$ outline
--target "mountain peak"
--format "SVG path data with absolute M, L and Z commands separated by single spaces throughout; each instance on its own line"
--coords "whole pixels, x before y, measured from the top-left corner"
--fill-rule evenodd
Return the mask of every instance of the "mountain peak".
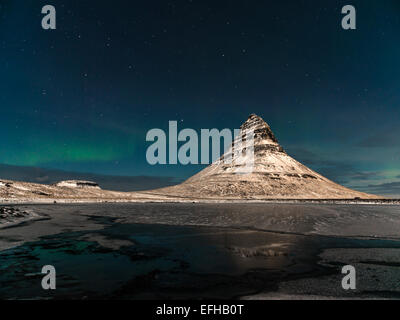
M 249 130 L 253 130 L 254 134 L 254 141 L 255 145 L 260 144 L 278 144 L 278 141 L 271 129 L 269 125 L 259 116 L 255 114 L 251 114 L 245 122 L 244 122 L 240 128 L 245 134 Z
M 263 122 L 268 125 L 261 117 L 253 113 L 251 114 L 250 114 L 246 121 L 242 124 L 244 125 L 248 123 L 259 122 L 257 121 Z

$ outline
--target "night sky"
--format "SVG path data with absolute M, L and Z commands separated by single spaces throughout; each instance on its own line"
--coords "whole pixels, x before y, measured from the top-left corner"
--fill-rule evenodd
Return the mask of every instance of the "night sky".
M 146 150 L 150 143 L 145 140 L 147 131 L 153 128 L 168 129 L 168 120 L 178 120 L 178 129 L 191 128 L 238 128 L 252 112 L 258 114 L 269 124 L 283 147 L 290 155 L 334 181 L 359 190 L 391 195 L 400 195 L 400 4 L 399 0 L 367 1 L 313 1 L 309 0 L 251 1 L 194 0 L 171 1 L 0 0 L 0 109 L 1 113 L 0 164 L 27 166 L 106 175 L 172 177 L 183 180 L 204 167 L 200 166 L 165 165 L 151 166 L 146 162 Z M 357 8 L 357 30 L 343 30 L 341 26 L 341 8 L 349 3 Z M 57 9 L 57 30 L 41 29 L 41 8 L 48 3 Z

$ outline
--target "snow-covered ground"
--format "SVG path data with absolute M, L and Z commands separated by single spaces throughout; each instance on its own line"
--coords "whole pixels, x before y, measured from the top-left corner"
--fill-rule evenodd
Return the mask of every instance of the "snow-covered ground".
M 94 214 L 99 215 L 106 215 L 116 217 L 118 222 L 132 223 L 210 226 L 244 228 L 278 232 L 297 233 L 309 235 L 322 235 L 352 237 L 360 237 L 400 238 L 400 205 L 376 205 L 292 204 L 256 203 L 251 204 L 241 203 L 217 203 L 213 204 L 205 203 L 180 203 L 170 204 L 166 203 L 138 204 L 111 204 L 112 211 L 107 205 L 97 205 Z M 93 206 L 87 205 L 90 211 Z
M 69 218 L 74 219 L 81 216 L 104 216 L 116 218 L 116 222 L 129 223 L 161 224 L 174 225 L 225 227 L 311 235 L 320 235 L 331 236 L 392 239 L 400 239 L 400 205 L 337 204 L 255 203 L 104 203 L 78 204 L 38 205 L 16 205 L 15 208 L 23 212 L 32 212 L 36 214 L 49 216 L 55 221 Z

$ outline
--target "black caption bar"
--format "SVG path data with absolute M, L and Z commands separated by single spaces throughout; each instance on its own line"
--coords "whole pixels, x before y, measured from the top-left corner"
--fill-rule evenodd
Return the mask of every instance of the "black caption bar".
M 327 314 L 331 317 L 350 316 L 359 316 L 360 310 L 369 314 L 378 316 L 383 308 L 387 311 L 398 309 L 398 301 L 381 301 L 377 300 L 371 301 L 364 300 L 350 301 L 322 301 L 317 301 L 0 301 L 0 308 L 3 312 L 10 311 L 14 317 L 25 316 L 31 317 L 35 314 L 41 315 L 46 314 L 48 318 L 55 319 L 61 315 L 68 318 L 77 316 L 86 312 L 90 313 L 92 319 L 97 316 L 114 319 L 118 315 L 125 314 L 130 319 L 139 319 L 143 320 L 152 319 L 212 319 L 245 319 L 260 320 L 269 319 L 275 315 L 281 317 L 303 316 L 307 319 L 320 319 L 322 313 Z M 160 310 L 165 310 L 166 314 L 159 314 Z M 177 312 L 174 314 L 167 314 L 173 311 Z

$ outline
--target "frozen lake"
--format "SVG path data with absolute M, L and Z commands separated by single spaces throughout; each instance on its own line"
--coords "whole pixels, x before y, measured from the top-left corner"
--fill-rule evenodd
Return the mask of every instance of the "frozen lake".
M 48 298 L 99 299 L 216 298 L 312 298 L 400 298 L 400 207 L 393 205 L 329 205 L 307 204 L 75 204 L 71 205 L 25 205 L 13 206 L 24 212 L 34 212 L 38 219 L 4 227 L 0 231 L 0 299 Z M 357 290 L 349 292 L 341 289 L 341 266 L 353 264 L 357 270 Z M 44 291 L 41 287 L 41 267 L 52 264 L 57 270 L 57 291 Z

